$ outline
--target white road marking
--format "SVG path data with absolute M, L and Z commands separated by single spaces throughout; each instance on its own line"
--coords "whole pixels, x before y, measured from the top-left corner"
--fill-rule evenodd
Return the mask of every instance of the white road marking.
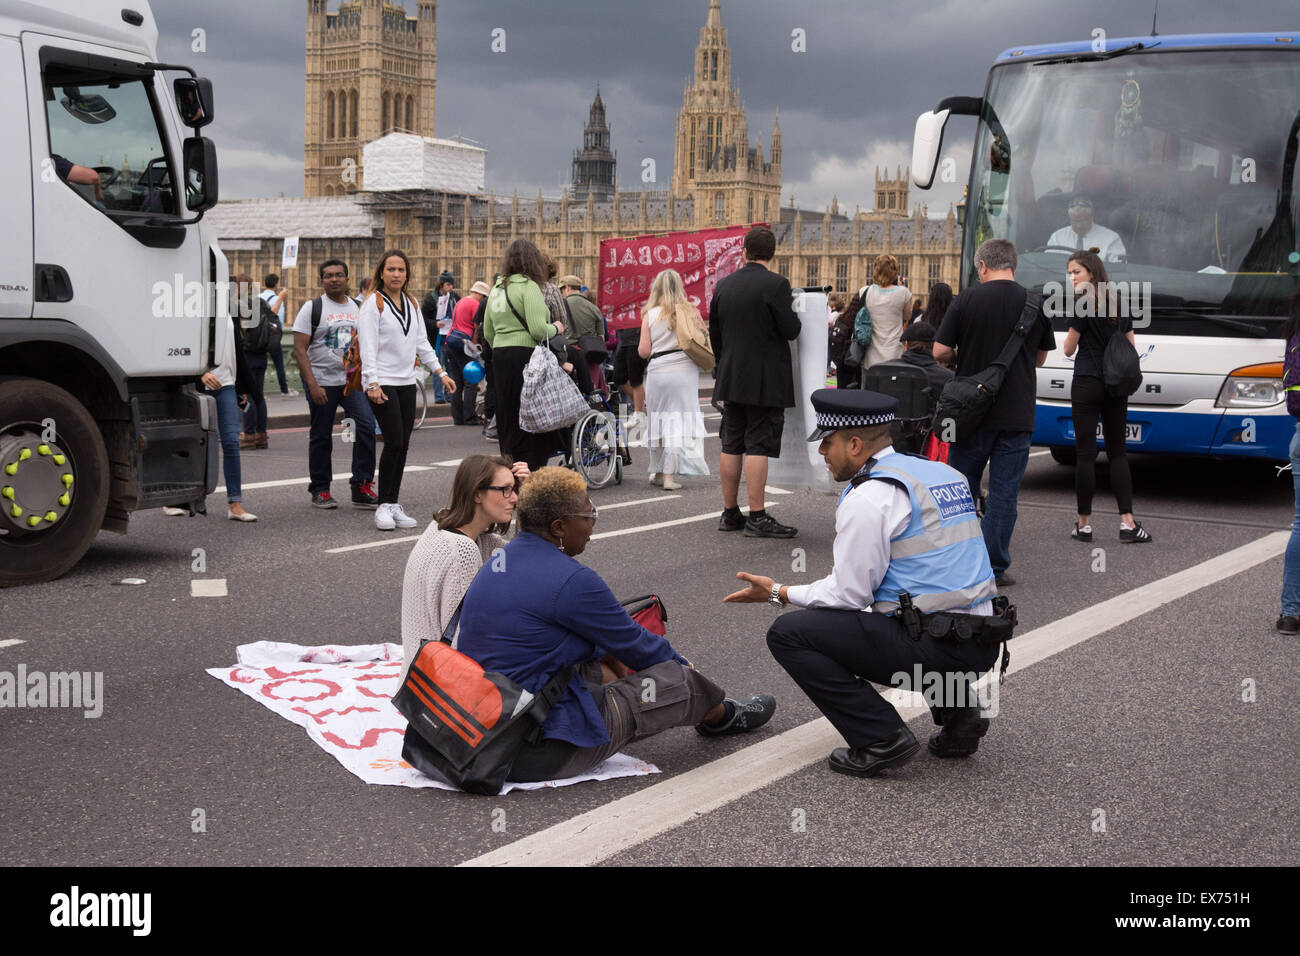
M 309 477 L 302 477 L 298 478 L 286 479 L 241 484 L 241 490 L 283 487 L 289 487 L 297 485 L 307 485 L 311 482 Z M 433 466 L 407 465 L 403 474 L 433 470 Z M 351 480 L 351 471 L 333 474 L 333 480 Z M 226 487 L 222 485 L 215 488 L 213 494 L 226 492 Z
M 191 597 L 228 597 L 227 582 L 225 578 L 219 579 L 191 579 Z
M 598 509 L 599 513 L 603 513 L 607 511 L 649 503 L 656 503 L 680 498 L 683 496 L 676 494 L 663 494 L 657 496 L 630 500 L 606 504 L 599 504 Z
M 773 494 L 782 495 L 792 494 L 791 491 L 786 490 L 775 487 L 769 485 L 766 487 L 766 491 Z
M 1028 457 L 1035 457 L 1043 455 L 1050 454 L 1050 450 L 1041 450 L 1039 451 L 1031 452 Z
M 437 461 L 430 463 L 434 466 L 447 467 L 458 467 L 464 459 L 459 458 L 455 459 L 441 461 Z
M 355 545 L 326 549 L 323 553 L 335 554 L 376 548 L 399 543 L 406 543 L 418 540 L 422 535 L 414 535 L 401 537 L 391 538 Z
M 720 511 L 712 511 L 706 514 L 682 518 L 594 534 L 591 536 L 592 540 L 609 538 L 655 530 L 698 522 L 718 518 Z M 764 504 L 764 508 L 771 506 L 775 503 L 767 500 Z
M 460 866 L 503 866 L 588 865 L 600 862 L 824 759 L 830 749 L 843 744 L 842 738 L 823 717 L 552 826 L 493 851 L 463 862 Z M 1016 672 L 1208 586 L 1245 571 L 1284 553 L 1290 532 L 1275 532 L 1221 555 L 1016 637 L 1011 672 Z M 899 709 L 906 721 L 925 709 L 912 706 Z M 991 671 L 985 680 L 998 678 Z
M 24 644 L 25 641 L 18 639 L 7 639 L 5 640 L 0 640 L 0 648 L 2 648 Z

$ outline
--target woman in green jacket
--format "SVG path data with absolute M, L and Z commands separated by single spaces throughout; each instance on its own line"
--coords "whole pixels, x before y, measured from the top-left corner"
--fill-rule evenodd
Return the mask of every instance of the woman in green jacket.
M 540 287 L 548 280 L 542 254 L 531 241 L 518 237 L 510 244 L 505 253 L 498 278 L 487 300 L 484 319 L 484 336 L 492 350 L 493 369 L 492 386 L 495 391 L 498 440 L 501 454 L 526 462 L 531 470 L 541 469 L 552 455 L 562 450 L 563 432 L 533 434 L 520 429 L 519 416 L 524 371 L 537 345 L 557 336 L 563 341 L 564 327 L 561 321 L 553 322 Z

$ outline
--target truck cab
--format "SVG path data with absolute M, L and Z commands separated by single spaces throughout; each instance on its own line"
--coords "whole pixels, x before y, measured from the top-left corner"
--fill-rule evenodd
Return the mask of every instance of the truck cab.
M 187 68 L 156 63 L 157 28 L 148 4 L 103 0 L 33 4 L 0 0 L 0 126 L 0 175 L 5 183 L 4 229 L 0 231 L 0 586 L 50 580 L 76 564 L 101 529 L 125 533 L 131 511 L 174 504 L 198 510 L 215 485 L 218 449 L 215 400 L 200 390 L 197 379 L 212 367 L 217 334 L 233 334 L 224 292 L 228 267 L 201 215 L 216 202 L 217 176 L 214 148 L 197 130 L 212 120 L 211 86 Z

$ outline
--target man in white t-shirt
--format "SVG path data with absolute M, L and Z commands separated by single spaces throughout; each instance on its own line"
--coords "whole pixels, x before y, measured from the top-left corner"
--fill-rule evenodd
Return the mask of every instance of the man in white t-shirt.
M 329 492 L 332 475 L 332 432 L 337 408 L 341 404 L 352 435 L 351 499 L 355 507 L 373 510 L 379 503 L 373 481 L 376 461 L 375 425 L 372 411 L 363 391 L 344 394 L 346 375 L 343 358 L 357 333 L 358 304 L 348 295 L 348 268 L 341 260 L 332 258 L 320 264 L 319 274 L 325 294 L 304 304 L 293 324 L 295 356 L 307 394 L 310 413 L 309 462 L 310 490 L 313 508 L 334 509 L 338 505 Z
M 1126 256 L 1126 249 L 1118 233 L 1108 228 L 1095 223 L 1092 202 L 1085 197 L 1077 196 L 1072 200 L 1068 209 L 1070 224 L 1056 231 L 1049 237 L 1047 245 L 1067 248 L 1078 251 L 1099 248 L 1099 257 L 1106 261 L 1122 261 Z

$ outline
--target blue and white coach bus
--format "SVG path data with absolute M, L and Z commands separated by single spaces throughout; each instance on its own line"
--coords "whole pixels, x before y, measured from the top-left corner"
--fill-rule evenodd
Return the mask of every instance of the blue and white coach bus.
M 1076 42 L 1010 49 L 996 58 L 983 97 L 949 97 L 917 120 L 911 175 L 917 187 L 928 188 L 938 173 L 951 181 L 956 161 L 940 157 L 944 125 L 951 114 L 978 117 L 963 226 L 962 286 L 975 281 L 973 254 L 981 241 L 996 236 L 1014 241 L 1019 254 L 1018 282 L 1037 291 L 1063 281 L 1068 249 L 1079 248 L 1077 229 L 1089 227 L 1086 246 L 1101 246 L 1111 280 L 1129 291 L 1144 382 L 1129 404 L 1127 442 L 1130 451 L 1284 460 L 1295 425 L 1286 412 L 1281 380 L 1284 346 L 1280 331 L 1290 299 L 1300 284 L 1300 246 L 1297 242 L 1297 139 L 1300 134 L 1300 33 L 1091 38 Z M 1034 444 L 1049 446 L 1057 461 L 1072 462 L 1075 448 L 1069 400 L 1073 364 L 1060 351 L 1067 320 L 1055 317 L 1058 348 L 1039 371 Z

